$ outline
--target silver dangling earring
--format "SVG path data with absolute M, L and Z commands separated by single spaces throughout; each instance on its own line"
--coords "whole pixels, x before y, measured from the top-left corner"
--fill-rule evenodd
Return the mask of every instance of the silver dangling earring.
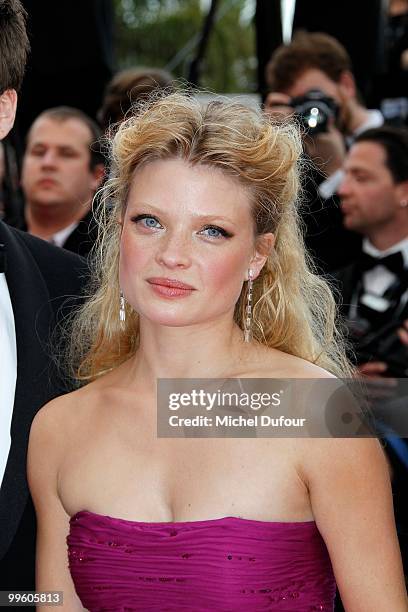
M 125 304 L 125 300 L 124 295 L 122 290 L 120 290 L 120 299 L 119 318 L 120 322 L 125 322 L 126 318 Z
M 245 313 L 244 338 L 244 342 L 249 343 L 252 339 L 252 302 L 253 280 L 253 273 L 252 269 L 248 269 L 248 278 L 247 301 Z

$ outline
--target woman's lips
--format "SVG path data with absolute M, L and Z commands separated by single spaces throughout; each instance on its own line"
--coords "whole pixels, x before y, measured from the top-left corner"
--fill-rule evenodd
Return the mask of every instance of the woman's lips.
M 159 295 L 165 297 L 186 297 L 192 293 L 195 289 L 191 286 L 174 279 L 158 278 L 150 278 L 146 280 L 151 286 L 154 291 Z

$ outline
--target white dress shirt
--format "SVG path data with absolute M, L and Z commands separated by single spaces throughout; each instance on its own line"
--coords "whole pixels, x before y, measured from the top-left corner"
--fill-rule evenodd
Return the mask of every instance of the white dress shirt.
M 76 228 L 78 226 L 78 222 L 74 222 L 68 226 L 52 235 L 48 240 L 51 243 L 57 246 L 62 247 L 70 235 Z
M 1 357 L 0 378 L 0 487 L 2 482 L 9 453 L 11 444 L 11 437 L 10 433 L 14 402 L 17 373 L 17 352 L 15 331 L 14 316 L 9 292 L 4 272 L 0 274 L 0 346 L 2 358 Z
M 364 290 L 376 295 L 380 296 L 397 280 L 396 275 L 387 268 L 381 265 L 378 265 L 364 273 L 363 278 L 363 284 Z M 402 254 L 404 262 L 404 267 L 408 269 L 408 237 L 407 237 L 386 250 L 381 251 L 372 245 L 372 244 L 366 237 L 363 241 L 362 248 L 363 252 L 377 258 L 381 258 L 400 251 Z

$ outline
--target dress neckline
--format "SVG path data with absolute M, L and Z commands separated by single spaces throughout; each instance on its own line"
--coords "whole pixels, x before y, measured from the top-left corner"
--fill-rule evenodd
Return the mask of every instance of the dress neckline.
M 242 523 L 251 525 L 274 526 L 316 526 L 315 520 L 303 521 L 265 521 L 232 516 L 227 516 L 216 518 L 199 520 L 185 521 L 173 521 L 151 522 L 131 520 L 102 514 L 87 510 L 81 510 L 72 515 L 70 519 L 70 523 L 74 522 L 84 516 L 94 517 L 98 519 L 123 523 L 124 524 L 140 526 L 154 526 L 165 527 L 200 526 L 223 523 L 221 522 Z

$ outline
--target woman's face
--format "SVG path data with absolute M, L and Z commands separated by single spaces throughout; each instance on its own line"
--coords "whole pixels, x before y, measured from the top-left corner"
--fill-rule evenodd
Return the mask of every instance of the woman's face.
M 192 166 L 181 160 L 154 161 L 140 169 L 133 176 L 124 217 L 120 249 L 120 285 L 128 302 L 142 317 L 164 326 L 186 326 L 212 321 L 228 313 L 232 316 L 244 282 L 248 277 L 248 267 L 257 276 L 273 244 L 273 234 L 268 234 L 255 241 L 249 196 L 244 188 L 236 181 L 218 170 L 202 165 Z

